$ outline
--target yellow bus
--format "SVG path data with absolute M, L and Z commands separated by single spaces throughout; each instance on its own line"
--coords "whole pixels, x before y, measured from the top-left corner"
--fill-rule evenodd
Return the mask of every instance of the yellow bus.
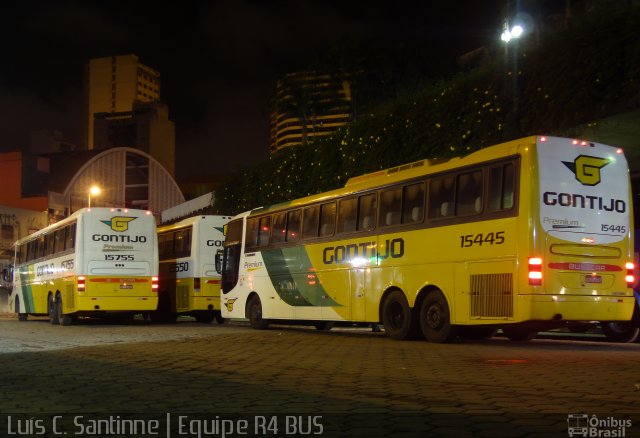
M 230 218 L 226 216 L 208 215 L 201 215 L 182 220 L 174 224 L 158 227 L 158 236 L 160 267 L 159 301 L 157 311 L 150 314 L 152 320 L 159 322 L 174 322 L 179 315 L 187 315 L 195 317 L 198 322 L 209 323 L 215 319 L 219 324 L 224 322 L 220 310 L 220 274 L 216 271 L 215 254 L 222 249 L 224 239 L 223 228 Z
M 70 325 L 78 316 L 97 316 L 132 317 L 136 313 L 146 312 L 157 308 L 158 268 L 158 254 L 155 219 L 150 211 L 113 208 L 83 208 L 65 219 L 36 232 L 16 242 L 12 292 L 9 297 L 9 308 L 14 310 L 22 322 L 30 315 L 49 316 L 51 324 Z
M 430 342 L 448 342 L 459 336 L 466 338 L 490 337 L 499 327 L 511 340 L 528 340 L 541 330 L 598 321 L 605 325 L 630 322 L 634 311 L 632 209 L 627 161 L 621 149 L 593 142 L 553 137 L 533 136 L 493 146 L 443 162 L 424 160 L 351 178 L 343 188 L 236 215 L 228 224 L 222 263 L 222 315 L 226 318 L 248 318 L 253 328 L 264 329 L 272 322 L 305 321 L 326 329 L 335 321 L 382 323 L 388 336 L 399 340 L 423 336 Z

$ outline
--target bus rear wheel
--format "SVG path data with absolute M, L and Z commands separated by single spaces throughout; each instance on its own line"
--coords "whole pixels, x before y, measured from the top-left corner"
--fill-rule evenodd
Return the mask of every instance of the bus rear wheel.
M 412 318 L 412 312 L 404 295 L 401 291 L 397 290 L 390 293 L 384 302 L 382 310 L 382 320 L 387 336 L 393 339 L 400 340 L 406 340 L 411 338 Z
M 253 295 L 247 304 L 246 311 L 247 318 L 249 319 L 251 327 L 258 330 L 264 330 L 268 328 L 269 324 L 268 320 L 263 319 L 262 314 L 262 308 L 260 299 L 257 295 Z
M 437 343 L 446 343 L 455 339 L 458 333 L 457 328 L 451 324 L 450 312 L 447 301 L 443 293 L 439 289 L 429 293 L 422 302 L 420 308 L 420 327 L 427 341 Z
M 507 326 L 502 328 L 502 331 L 507 338 L 512 341 L 517 342 L 525 342 L 529 341 L 533 339 L 537 336 L 538 332 L 536 331 L 532 331 L 524 327 L 511 327 Z
M 497 329 L 490 327 L 475 326 L 471 325 L 472 326 L 464 326 L 460 327 L 459 334 L 460 338 L 470 340 L 483 340 L 488 339 L 492 337 L 497 333 Z
M 57 309 L 57 303 L 55 298 L 54 300 L 53 294 L 50 294 L 48 300 L 48 310 L 50 324 L 57 325 L 59 324 L 59 317 Z
M 601 323 L 602 330 L 609 342 L 631 343 L 638 339 L 640 332 L 640 328 L 632 322 L 605 322 Z
M 58 323 L 63 326 L 67 326 L 71 325 L 73 321 L 71 316 L 63 314 L 63 304 L 62 297 L 58 294 L 55 301 L 55 305 Z

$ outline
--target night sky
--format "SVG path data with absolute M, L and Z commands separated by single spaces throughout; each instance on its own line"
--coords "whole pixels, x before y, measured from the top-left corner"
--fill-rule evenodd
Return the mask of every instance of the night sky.
M 58 129 L 74 144 L 81 145 L 82 77 L 83 66 L 90 58 L 134 53 L 145 64 L 161 72 L 161 99 L 168 104 L 171 118 L 176 124 L 177 179 L 234 170 L 238 166 L 266 159 L 268 147 L 268 102 L 277 78 L 288 72 L 306 69 L 319 63 L 327 53 L 348 45 L 375 47 L 382 42 L 391 45 L 418 41 L 435 51 L 430 63 L 448 62 L 442 52 L 452 59 L 499 36 L 505 0 L 422 1 L 418 2 L 383 1 L 355 2 L 330 0 L 170 2 L 72 1 L 63 0 L 46 2 L 22 1 L 3 5 L 0 33 L 2 44 L 0 73 L 0 151 L 27 147 L 30 130 Z

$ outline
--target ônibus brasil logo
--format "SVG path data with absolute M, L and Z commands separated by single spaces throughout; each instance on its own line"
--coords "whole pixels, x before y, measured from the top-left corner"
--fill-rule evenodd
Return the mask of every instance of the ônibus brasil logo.
M 102 220 L 101 222 L 105 224 L 110 227 L 113 231 L 122 232 L 127 231 L 129 222 L 130 222 L 137 218 L 135 217 L 116 216 L 111 218 L 111 220 Z
M 601 174 L 600 170 L 611 162 L 609 159 L 584 155 L 580 155 L 572 162 L 562 161 L 563 164 L 573 172 L 577 181 L 584 185 L 591 186 L 595 186 L 601 182 Z

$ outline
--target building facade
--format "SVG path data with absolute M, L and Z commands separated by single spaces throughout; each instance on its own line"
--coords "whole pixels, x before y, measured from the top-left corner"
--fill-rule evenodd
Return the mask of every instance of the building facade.
M 160 73 L 151 68 L 140 63 L 138 56 L 131 54 L 91 59 L 86 67 L 85 76 L 85 100 L 86 104 L 85 119 L 85 135 L 86 147 L 90 150 L 94 148 L 94 113 L 112 113 L 132 111 L 135 102 L 156 102 L 160 100 Z
M 269 153 L 273 154 L 285 148 L 306 144 L 310 142 L 315 138 L 329 135 L 352 120 L 352 99 L 350 74 L 342 72 L 325 73 L 314 71 L 287 74 L 277 82 L 275 93 L 272 104 L 270 118 L 270 132 Z

